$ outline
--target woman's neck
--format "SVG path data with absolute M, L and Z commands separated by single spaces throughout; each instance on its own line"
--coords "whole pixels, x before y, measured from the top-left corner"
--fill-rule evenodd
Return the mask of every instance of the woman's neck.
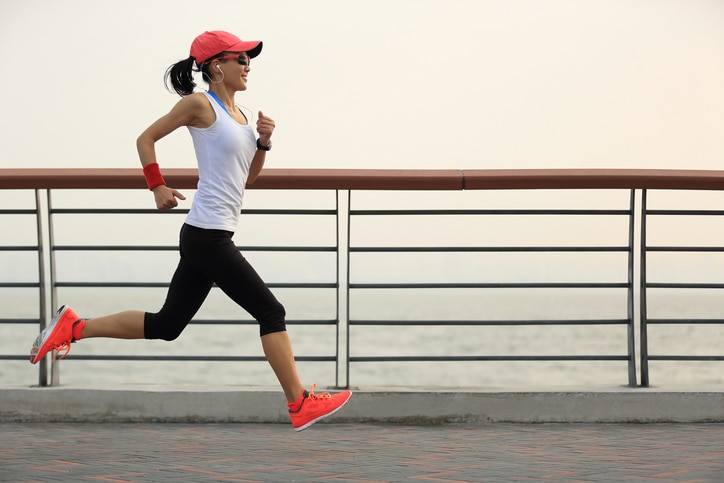
M 229 112 L 233 112 L 235 109 L 235 92 L 222 88 L 215 86 L 215 88 L 210 87 L 209 91 L 214 93 L 225 106 Z

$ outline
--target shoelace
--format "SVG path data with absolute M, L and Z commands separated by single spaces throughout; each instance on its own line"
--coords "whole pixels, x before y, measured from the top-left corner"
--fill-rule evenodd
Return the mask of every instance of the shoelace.
M 70 351 L 70 347 L 71 341 L 67 341 L 62 343 L 53 349 L 55 353 L 52 359 L 51 363 L 54 363 L 58 359 L 64 359 Z
M 331 394 L 328 392 L 323 392 L 319 394 L 314 393 L 314 390 L 317 384 L 313 384 L 308 393 L 307 398 L 307 399 L 314 400 L 322 399 L 331 398 Z

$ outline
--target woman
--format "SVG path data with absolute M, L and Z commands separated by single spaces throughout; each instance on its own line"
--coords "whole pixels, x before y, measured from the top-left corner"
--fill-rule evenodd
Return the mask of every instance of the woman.
M 257 138 L 247 116 L 236 106 L 234 100 L 236 92 L 246 90 L 251 59 L 262 51 L 262 41 L 243 41 L 228 32 L 208 30 L 193 41 L 188 58 L 173 65 L 166 72 L 165 81 L 182 98 L 168 113 L 149 126 L 137 139 L 137 149 L 149 189 L 153 192 L 158 210 L 175 208 L 185 195 L 166 185 L 156 160 L 155 142 L 182 126 L 188 127 L 193 140 L 199 171 L 198 189 L 180 234 L 180 261 L 170 284 L 166 301 L 158 313 L 131 311 L 85 320 L 79 318 L 70 307 L 61 307 L 47 328 L 40 334 L 31 350 L 30 362 L 36 363 L 53 349 L 63 358 L 69 351 L 71 342 L 94 337 L 173 340 L 178 337 L 203 303 L 215 283 L 232 299 L 259 321 L 261 340 L 265 355 L 284 391 L 294 429 L 302 430 L 340 409 L 351 397 L 351 391 L 316 394 L 305 390 L 297 374 L 292 347 L 285 325 L 285 310 L 255 271 L 239 252 L 232 239 L 238 223 L 245 185 L 253 183 L 263 167 L 275 125 L 274 121 L 260 111 L 256 124 Z M 193 70 L 200 71 L 209 88 L 208 92 L 194 92 Z

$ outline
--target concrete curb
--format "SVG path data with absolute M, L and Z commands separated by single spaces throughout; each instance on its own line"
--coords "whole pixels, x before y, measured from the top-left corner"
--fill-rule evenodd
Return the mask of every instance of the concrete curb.
M 419 424 L 514 422 L 519 423 L 593 423 L 724 422 L 724 388 L 581 388 L 506 390 L 382 387 L 354 389 L 354 396 L 347 406 L 329 421 L 342 423 L 363 422 Z M 279 388 L 231 386 L 137 386 L 102 387 L 61 386 L 57 387 L 0 387 L 0 422 L 54 422 L 125 423 L 129 422 L 202 423 L 288 423 L 284 398 Z

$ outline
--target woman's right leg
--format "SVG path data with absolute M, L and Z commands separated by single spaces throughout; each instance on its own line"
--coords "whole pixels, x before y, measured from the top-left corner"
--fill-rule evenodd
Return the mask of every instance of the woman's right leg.
M 206 298 L 213 284 L 202 274 L 191 267 L 186 260 L 182 257 L 170 284 L 166 300 L 159 313 L 148 313 L 136 310 L 130 310 L 86 320 L 81 333 L 81 339 L 99 337 L 122 339 L 161 339 L 171 341 L 178 337 L 196 313 Z
M 119 313 L 86 320 L 86 322 L 81 333 L 81 338 L 105 337 L 109 338 L 126 339 L 140 339 L 144 338 L 144 319 L 145 313 L 142 311 L 124 311 Z
M 184 246 L 188 241 L 187 230 L 181 229 L 180 260 L 169 287 L 167 298 L 161 310 L 157 313 L 137 311 L 125 311 L 110 315 L 85 320 L 79 317 L 70 307 L 64 306 L 60 308 L 46 328 L 38 336 L 30 350 L 30 362 L 34 364 L 41 360 L 49 352 L 55 350 L 63 358 L 69 352 L 71 343 L 81 339 L 102 337 L 124 339 L 161 339 L 170 341 L 178 337 L 196 313 L 212 288 L 213 282 L 189 262 L 184 254 Z
M 170 341 L 178 337 L 202 305 L 213 285 L 211 280 L 188 260 L 184 249 L 187 244 L 194 244 L 196 232 L 188 230 L 184 226 L 181 230 L 180 241 L 180 260 L 170 283 L 166 299 L 160 311 L 155 313 L 133 310 L 125 311 L 114 314 L 86 320 L 80 338 L 104 337 L 122 339 L 161 339 Z

